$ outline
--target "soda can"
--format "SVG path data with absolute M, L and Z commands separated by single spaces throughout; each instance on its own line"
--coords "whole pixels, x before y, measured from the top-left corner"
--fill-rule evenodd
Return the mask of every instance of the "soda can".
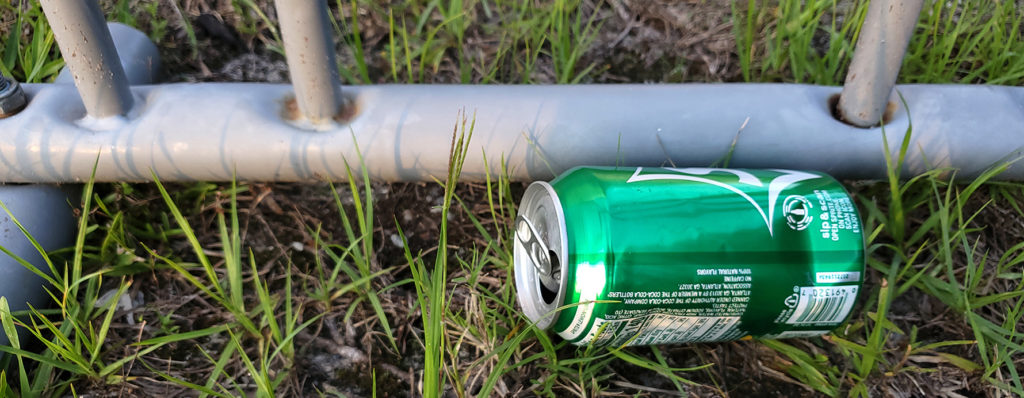
M 721 341 L 749 338 L 786 338 L 822 335 L 846 321 L 861 289 L 865 260 L 862 224 L 850 196 L 836 180 L 825 174 L 806 171 L 704 168 L 624 168 L 578 167 L 549 182 L 533 182 L 524 193 L 515 222 L 514 269 L 518 299 L 526 316 L 543 330 L 549 328 L 575 345 L 637 345 Z

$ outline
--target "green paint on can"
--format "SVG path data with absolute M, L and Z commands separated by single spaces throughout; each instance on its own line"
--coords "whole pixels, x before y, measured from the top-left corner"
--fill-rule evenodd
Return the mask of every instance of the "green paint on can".
M 613 168 L 583 167 L 568 171 L 550 183 L 535 182 L 526 190 L 517 216 L 514 258 L 517 290 L 525 314 L 541 328 L 549 328 L 576 345 L 640 345 L 733 340 L 750 337 L 759 338 L 809 337 L 826 333 L 844 322 L 854 306 L 864 275 L 864 240 L 861 222 L 850 196 L 836 180 L 822 173 L 800 171 L 698 168 Z

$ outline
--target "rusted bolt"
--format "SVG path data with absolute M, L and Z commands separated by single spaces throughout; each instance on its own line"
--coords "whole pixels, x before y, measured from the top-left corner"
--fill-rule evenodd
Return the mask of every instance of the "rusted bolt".
M 27 103 L 26 97 L 18 82 L 5 76 L 0 76 L 0 118 L 5 118 L 14 115 L 23 109 Z

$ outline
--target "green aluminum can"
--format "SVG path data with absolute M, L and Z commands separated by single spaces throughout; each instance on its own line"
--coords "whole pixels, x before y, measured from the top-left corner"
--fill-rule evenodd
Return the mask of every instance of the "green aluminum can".
M 528 318 L 577 345 L 639 345 L 734 340 L 738 339 L 807 337 L 823 334 L 841 324 L 849 316 L 861 287 L 865 263 L 863 234 L 858 213 L 847 192 L 836 180 L 824 174 L 804 171 L 696 168 L 621 168 L 579 167 L 565 173 L 550 183 L 534 182 L 523 196 L 515 226 L 514 268 L 519 301 Z

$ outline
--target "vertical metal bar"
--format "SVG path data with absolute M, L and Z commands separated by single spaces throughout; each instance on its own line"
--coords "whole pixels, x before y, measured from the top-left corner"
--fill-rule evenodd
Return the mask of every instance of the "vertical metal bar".
M 102 118 L 127 114 L 133 104 L 133 98 L 123 69 L 102 12 L 96 0 L 41 0 L 42 7 L 50 24 L 67 66 L 71 71 L 76 86 L 88 113 L 91 117 Z
M 275 3 L 291 79 L 295 92 L 298 108 L 304 118 L 315 124 L 329 123 L 339 113 L 342 102 L 340 82 L 335 59 L 335 52 L 328 19 L 328 10 L 326 0 L 276 0 Z
M 161 59 L 158 49 L 145 33 L 123 24 L 111 21 L 107 26 L 113 40 L 114 45 L 129 85 L 145 85 L 152 84 L 158 81 L 161 74 Z M 53 83 L 68 84 L 73 84 L 72 71 L 67 68 L 63 68 Z
M 861 30 L 850 67 L 838 103 L 838 111 L 841 118 L 848 123 L 862 127 L 878 125 L 882 118 L 897 78 L 904 55 L 922 8 L 924 0 L 871 0 Z

